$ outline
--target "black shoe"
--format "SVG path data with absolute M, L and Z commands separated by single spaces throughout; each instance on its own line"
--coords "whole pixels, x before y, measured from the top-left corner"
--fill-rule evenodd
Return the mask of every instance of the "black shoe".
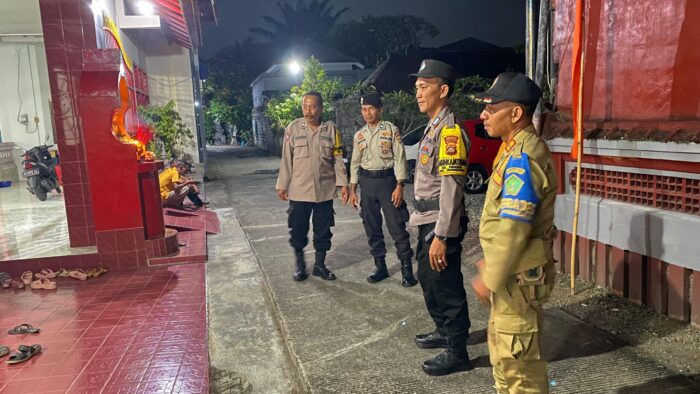
M 423 349 L 446 348 L 448 347 L 448 336 L 441 334 L 437 329 L 429 333 L 423 334 L 419 334 L 415 336 L 415 342 L 417 347 Z
M 405 287 L 411 287 L 415 286 L 418 282 L 414 277 L 412 267 L 411 258 L 401 260 L 401 270 L 403 278 L 402 281 L 402 285 Z
M 426 374 L 434 376 L 439 376 L 451 374 L 457 372 L 462 372 L 471 370 L 474 368 L 469 359 L 468 353 L 465 351 L 458 352 L 452 349 L 448 349 L 437 355 L 437 356 L 422 363 L 422 369 Z
M 370 283 L 376 283 L 385 279 L 389 277 L 389 275 L 385 261 L 385 257 L 375 257 L 375 270 L 373 274 L 367 277 L 367 281 Z
M 304 258 L 304 254 L 303 251 L 295 251 L 296 263 L 296 269 L 293 275 L 293 279 L 296 281 L 303 281 L 309 277 L 306 271 L 306 266 Z
M 335 280 L 336 278 L 335 274 L 329 270 L 325 265 L 325 260 L 326 252 L 316 252 L 315 257 L 315 263 L 314 267 L 312 271 L 312 275 L 320 277 L 325 280 Z

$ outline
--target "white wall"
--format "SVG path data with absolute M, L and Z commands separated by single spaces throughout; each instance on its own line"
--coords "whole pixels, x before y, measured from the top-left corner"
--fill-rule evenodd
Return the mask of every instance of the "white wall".
M 190 155 L 193 161 L 198 161 L 198 147 L 196 141 L 196 123 L 194 102 L 193 83 L 189 50 L 174 44 L 168 45 L 164 40 L 158 45 L 148 46 L 146 58 L 146 69 L 149 80 L 149 93 L 151 104 L 163 105 L 174 99 L 178 111 L 187 127 L 191 130 L 194 137 L 192 143 L 184 147 L 185 152 Z
M 14 44 L 0 42 L 0 129 L 4 142 L 13 142 L 23 148 L 30 148 L 44 142 L 48 137 L 48 144 L 54 144 L 50 105 L 50 92 L 45 52 L 42 44 Z M 29 123 L 27 127 L 17 122 L 17 117 L 21 107 L 21 112 L 28 115 Z M 36 127 L 34 121 L 35 111 L 34 102 L 36 98 L 36 115 L 39 119 L 38 132 L 35 131 Z M 19 52 L 19 80 L 18 77 L 18 50 Z

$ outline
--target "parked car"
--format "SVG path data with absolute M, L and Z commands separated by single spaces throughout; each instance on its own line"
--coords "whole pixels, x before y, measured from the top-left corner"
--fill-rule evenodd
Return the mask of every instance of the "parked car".
M 470 120 L 462 121 L 461 125 L 466 130 L 471 142 L 471 149 L 469 159 L 469 164 L 465 188 L 465 192 L 472 194 L 477 193 L 483 193 L 487 187 L 487 181 L 492 171 L 493 163 L 500 147 L 502 139 L 489 137 L 481 120 L 477 119 Z M 424 132 L 426 125 L 422 125 L 404 134 L 403 138 L 409 170 L 409 182 L 413 182 L 416 160 L 418 156 L 418 144 Z

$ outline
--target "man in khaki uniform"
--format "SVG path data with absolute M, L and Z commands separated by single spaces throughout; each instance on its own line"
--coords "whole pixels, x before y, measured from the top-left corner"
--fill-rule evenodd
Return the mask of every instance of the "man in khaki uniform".
M 542 93 L 533 81 L 520 73 L 502 73 L 487 92 L 473 96 L 475 100 L 487 104 L 481 115 L 487 134 L 504 140 L 491 177 L 481 219 L 479 236 L 485 258 L 478 263 L 480 274 L 472 283 L 478 298 L 491 304 L 488 332 L 488 344 L 497 393 L 548 393 L 547 368 L 540 351 L 542 322 L 542 304 L 548 299 L 554 280 L 552 245 L 553 223 L 557 181 L 550 152 L 546 144 L 537 134 L 532 123 L 532 115 Z
M 455 80 L 460 76 L 455 68 L 441 61 L 427 59 L 422 62 L 418 73 L 411 75 L 416 77 L 416 97 L 420 111 L 431 118 L 420 142 L 414 180 L 415 212 L 411 215 L 410 224 L 418 227 L 418 242 L 417 246 L 418 276 L 428 311 L 437 327 L 430 333 L 416 335 L 415 341 L 418 348 L 447 348 L 444 352 L 422 364 L 422 370 L 431 375 L 442 375 L 473 369 L 466 347 L 470 324 L 461 268 L 462 241 L 466 233 L 468 220 L 465 211 L 463 190 L 466 180 L 470 142 L 449 106 L 449 98 L 453 92 Z
M 341 136 L 332 121 L 321 122 L 323 103 L 321 94 L 312 91 L 305 94 L 302 100 L 302 110 L 305 117 L 294 120 L 285 130 L 280 169 L 276 187 L 279 198 L 284 201 L 289 200 L 288 223 L 290 230 L 290 244 L 294 248 L 296 260 L 296 269 L 293 276 L 295 281 L 304 281 L 307 277 L 303 248 L 308 244 L 309 220 L 313 213 L 313 242 L 315 250 L 315 263 L 312 274 L 327 280 L 333 280 L 337 277 L 325 266 L 326 252 L 330 250 L 332 233 L 330 228 L 334 225 L 333 199 L 336 195 L 336 187 L 341 187 L 342 203 L 346 204 L 349 198 L 347 176 L 342 154 L 343 150 Z
M 412 264 L 413 251 L 410 246 L 410 236 L 406 229 L 406 223 L 409 218 L 408 210 L 403 198 L 403 190 L 407 175 L 407 165 L 404 148 L 398 128 L 390 122 L 381 120 L 382 106 L 381 98 L 375 93 L 363 95 L 360 100 L 362 115 L 367 124 L 354 135 L 350 174 L 350 203 L 357 209 L 358 199 L 356 192 L 358 182 L 361 187 L 360 212 L 368 239 L 371 254 L 375 262 L 375 272 L 366 279 L 371 283 L 376 283 L 389 277 L 385 259 L 386 251 L 382 227 L 382 212 L 386 220 L 388 229 L 395 243 L 403 277 L 402 284 L 406 287 L 415 286 L 417 282 L 413 275 Z

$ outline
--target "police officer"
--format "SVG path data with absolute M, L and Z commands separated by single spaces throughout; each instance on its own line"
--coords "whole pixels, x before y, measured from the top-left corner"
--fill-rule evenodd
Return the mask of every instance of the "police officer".
M 413 275 L 411 260 L 414 254 L 410 246 L 410 236 L 406 229 L 409 214 L 403 198 L 403 190 L 407 175 L 407 166 L 404 148 L 398 128 L 390 122 L 381 120 L 382 108 L 381 98 L 375 93 L 363 95 L 360 100 L 362 115 L 367 124 L 354 135 L 350 174 L 350 203 L 357 209 L 358 197 L 356 192 L 358 181 L 361 187 L 360 212 L 368 239 L 371 254 L 374 258 L 375 272 L 366 279 L 371 283 L 376 283 L 389 277 L 385 259 L 386 251 L 382 227 L 382 211 L 386 220 L 388 229 L 395 243 L 403 277 L 402 284 L 406 287 L 415 286 L 417 282 Z
M 415 173 L 415 212 L 411 215 L 410 224 L 418 227 L 417 259 L 418 263 L 418 277 L 422 287 L 427 308 L 436 326 L 435 330 L 429 333 L 416 335 L 415 342 L 419 348 L 447 348 L 444 352 L 422 364 L 422 370 L 431 375 L 443 375 L 472 369 L 466 346 L 470 324 L 461 268 L 462 241 L 466 233 L 468 220 L 465 211 L 463 190 L 465 185 L 470 143 L 467 135 L 461 128 L 449 104 L 455 81 L 460 76 L 455 68 L 444 62 L 428 59 L 421 63 L 419 71 L 411 75 L 416 77 L 416 97 L 420 111 L 428 115 L 430 119 L 420 143 Z
M 310 91 L 303 96 L 302 103 L 303 118 L 296 119 L 285 130 L 280 170 L 276 185 L 279 198 L 284 201 L 289 200 L 288 223 L 290 230 L 290 243 L 296 254 L 296 269 L 293 276 L 295 281 L 302 281 L 308 278 L 303 249 L 308 243 L 309 218 L 313 215 L 313 242 L 315 250 L 315 263 L 312 274 L 327 280 L 333 280 L 337 277 L 325 266 L 326 253 L 330 249 L 332 233 L 330 228 L 334 225 L 333 199 L 336 194 L 336 187 L 341 187 L 341 196 L 343 204 L 347 203 L 349 196 L 346 170 L 342 156 L 343 150 L 341 136 L 332 121 L 321 122 L 323 103 L 322 97 L 318 92 Z
M 544 340 L 541 335 L 542 305 L 548 298 L 554 282 L 552 245 L 554 210 L 557 182 L 550 152 L 546 144 L 537 134 L 532 123 L 532 115 L 542 93 L 532 80 L 519 73 L 502 73 L 486 92 L 473 96 L 475 100 L 487 104 L 480 115 L 488 134 L 504 140 L 490 180 L 481 219 L 479 236 L 485 258 L 478 263 L 480 274 L 471 282 L 477 295 L 483 301 L 491 303 L 488 331 L 488 344 L 497 393 L 548 393 L 548 382 L 545 362 L 542 358 L 540 345 Z

